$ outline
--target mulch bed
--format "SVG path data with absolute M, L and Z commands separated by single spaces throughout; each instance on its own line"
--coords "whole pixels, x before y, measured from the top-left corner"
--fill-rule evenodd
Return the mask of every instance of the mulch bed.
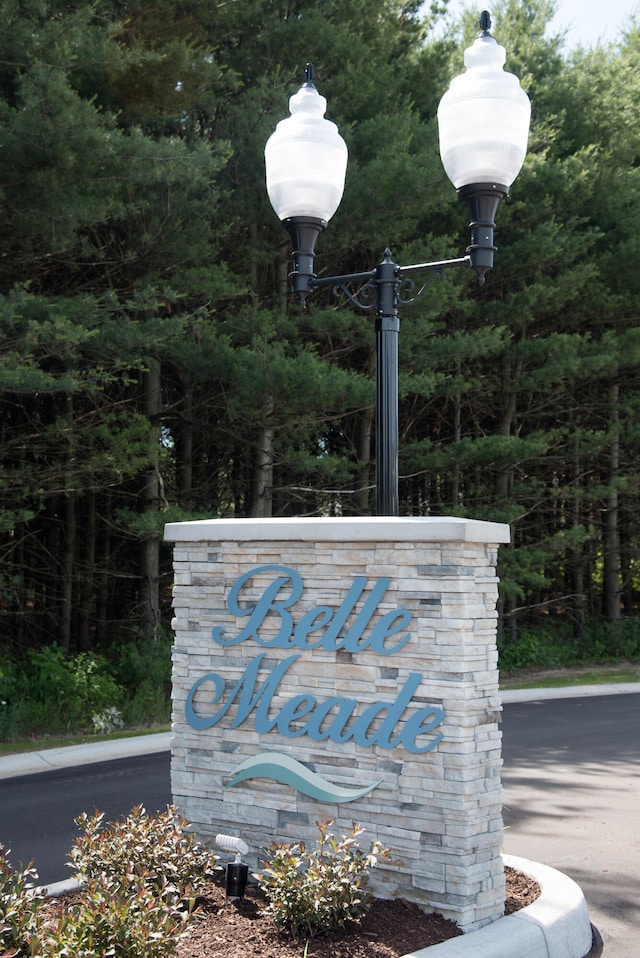
M 376 899 L 362 920 L 339 934 L 313 938 L 308 943 L 302 939 L 296 940 L 275 928 L 271 919 L 264 915 L 265 897 L 255 885 L 248 886 L 244 899 L 226 902 L 222 885 L 213 882 L 203 887 L 198 901 L 200 914 L 192 921 L 190 934 L 178 947 L 177 958 L 303 958 L 306 945 L 308 958 L 397 958 L 412 951 L 439 943 L 462 934 L 456 924 L 438 915 L 426 915 L 418 907 L 399 900 L 388 901 Z M 507 883 L 506 913 L 510 914 L 535 901 L 540 896 L 540 887 L 536 882 L 508 866 L 505 870 Z

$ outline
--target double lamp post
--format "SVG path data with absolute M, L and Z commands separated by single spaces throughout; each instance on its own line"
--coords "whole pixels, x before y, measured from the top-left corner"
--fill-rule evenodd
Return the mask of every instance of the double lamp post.
M 326 101 L 313 84 L 313 68 L 307 64 L 304 84 L 289 101 L 290 116 L 280 122 L 265 146 L 266 182 L 270 201 L 292 241 L 294 267 L 291 277 L 292 289 L 302 307 L 313 290 L 329 286 L 346 293 L 357 307 L 376 312 L 376 515 L 396 517 L 399 513 L 398 482 L 398 307 L 415 301 L 429 285 L 429 279 L 449 268 L 465 265 L 476 271 L 480 285 L 493 264 L 493 234 L 496 209 L 519 172 L 525 159 L 531 106 L 515 75 L 503 71 L 506 53 L 491 35 L 489 14 L 485 11 L 480 18 L 480 34 L 464 54 L 466 73 L 454 78 L 439 104 L 438 119 L 441 158 L 447 174 L 470 211 L 471 242 L 462 258 L 404 266 L 394 263 L 388 248 L 383 261 L 370 271 L 329 277 L 317 277 L 314 272 L 315 243 L 342 199 L 347 163 L 347 148 L 334 123 L 325 119 Z M 416 294 L 411 276 L 419 273 L 428 274 L 425 283 Z M 405 287 L 410 291 L 407 299 L 402 297 Z

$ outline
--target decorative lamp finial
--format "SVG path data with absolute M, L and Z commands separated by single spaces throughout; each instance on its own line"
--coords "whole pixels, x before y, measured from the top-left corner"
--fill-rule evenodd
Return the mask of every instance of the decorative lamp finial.
M 307 62 L 304 75 L 305 77 L 305 85 L 314 85 L 313 83 L 315 72 L 313 64 L 309 62 Z
M 482 32 L 485 34 L 489 33 L 491 26 L 491 20 L 489 12 L 485 10 L 481 14 L 479 21 L 479 26 Z

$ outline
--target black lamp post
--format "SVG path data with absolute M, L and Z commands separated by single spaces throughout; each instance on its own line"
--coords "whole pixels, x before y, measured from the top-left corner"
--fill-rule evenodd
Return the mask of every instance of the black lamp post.
M 481 32 L 464 54 L 466 72 L 454 79 L 438 106 L 440 151 L 444 168 L 470 212 L 471 242 L 462 258 L 405 266 L 394 263 L 388 248 L 382 262 L 369 272 L 317 278 L 314 272 L 315 243 L 342 199 L 347 161 L 347 148 L 334 123 L 323 118 L 327 103 L 313 84 L 313 67 L 307 64 L 304 84 L 290 100 L 291 116 L 280 122 L 265 146 L 266 181 L 270 201 L 292 240 L 294 269 L 291 275 L 292 289 L 302 307 L 313 290 L 329 285 L 345 293 L 358 308 L 376 311 L 377 372 L 376 377 L 376 514 L 398 516 L 398 358 L 399 306 L 411 303 L 420 297 L 433 278 L 449 268 L 467 264 L 476 271 L 480 285 L 493 264 L 495 212 L 521 168 L 526 152 L 530 113 L 529 101 L 514 75 L 504 72 L 505 51 L 490 34 L 490 15 L 485 11 L 480 18 Z M 427 274 L 422 287 L 416 292 L 412 274 Z

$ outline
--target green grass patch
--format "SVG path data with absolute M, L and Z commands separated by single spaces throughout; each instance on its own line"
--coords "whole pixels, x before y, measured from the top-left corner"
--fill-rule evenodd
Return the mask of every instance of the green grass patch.
M 501 676 L 500 689 L 521 689 L 573 687 L 582 685 L 636 683 L 640 681 L 640 666 L 611 670 L 562 670 L 551 674 L 547 673 L 520 675 L 508 673 Z

